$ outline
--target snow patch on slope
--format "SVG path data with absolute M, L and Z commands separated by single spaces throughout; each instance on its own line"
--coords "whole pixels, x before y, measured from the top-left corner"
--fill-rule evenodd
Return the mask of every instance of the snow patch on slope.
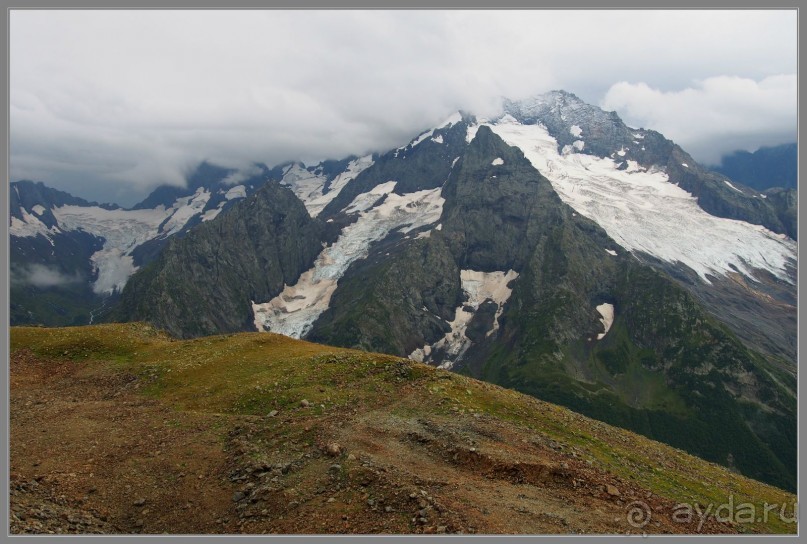
M 40 219 L 33 215 L 28 213 L 23 207 L 19 208 L 22 219 L 13 216 L 10 218 L 9 235 L 17 237 L 34 237 L 38 235 L 43 236 L 53 243 L 51 235 L 60 232 L 59 228 L 55 226 L 48 228 Z
M 223 208 L 224 203 L 220 203 L 216 208 L 211 209 L 204 212 L 201 217 L 201 221 L 204 222 L 209 221 L 216 218 L 221 212 Z
M 614 306 L 609 303 L 604 303 L 597 306 L 596 309 L 601 315 L 601 319 L 600 320 L 604 327 L 604 332 L 597 335 L 597 340 L 604 338 L 609 331 L 613 323 L 614 319 Z
M 238 198 L 243 198 L 247 197 L 245 185 L 238 185 L 231 188 L 225 193 L 224 198 L 229 201 Z
M 743 192 L 727 180 L 724 180 L 724 182 L 727 186 L 736 191 L 740 193 L 744 193 Z
M 422 142 L 429 138 L 433 137 L 434 128 L 426 131 L 420 135 L 409 144 L 413 148 Z
M 161 228 L 160 232 L 167 236 L 175 233 L 181 230 L 193 216 L 201 213 L 210 198 L 211 194 L 203 188 L 198 188 L 194 194 L 188 197 L 183 197 L 176 200 L 172 208 L 174 212 Z
M 489 336 L 499 328 L 499 319 L 503 311 L 504 304 L 510 297 L 512 290 L 507 285 L 518 277 L 518 273 L 512 270 L 506 272 L 482 272 L 470 270 L 461 270 L 462 289 L 468 295 L 469 300 L 466 304 L 476 309 L 484 300 L 493 300 L 498 306 L 492 328 L 485 336 Z
M 489 300 L 493 302 L 498 306 L 491 329 L 485 335 L 489 336 L 499 329 L 499 319 L 503 311 L 504 306 L 513 291 L 507 285 L 518 277 L 518 273 L 512 270 L 507 271 L 485 272 L 469 270 L 462 270 L 460 274 L 462 288 L 468 300 L 456 309 L 454 319 L 448 323 L 452 329 L 442 338 L 432 345 L 426 345 L 413 351 L 408 358 L 421 362 L 429 362 L 430 356 L 436 351 L 445 351 L 445 357 L 439 367 L 449 369 L 460 360 L 472 343 L 465 333 L 470 322 L 481 304 Z
M 466 142 L 471 143 L 476 136 L 479 128 L 480 124 L 475 124 L 471 125 L 468 125 L 466 131 Z
M 291 165 L 286 171 L 280 183 L 289 187 L 303 203 L 312 218 L 318 216 L 322 211 L 340 192 L 349 182 L 374 163 L 370 154 L 350 162 L 344 171 L 335 177 L 331 182 L 328 191 L 325 193 L 325 185 L 327 181 L 327 177 L 323 175 L 317 175 L 296 164 Z
M 644 252 L 671 263 L 679 262 L 691 268 L 708 284 L 707 274 L 724 275 L 737 270 L 750 277 L 754 268 L 766 270 L 786 281 L 792 281 L 787 274 L 787 264 L 796 259 L 796 245 L 793 240 L 782 238 L 761 226 L 741 221 L 712 216 L 699 207 L 695 197 L 670 182 L 666 173 L 653 169 L 646 171 L 619 171 L 613 159 L 581 154 L 560 155 L 557 150 L 557 142 L 542 125 L 522 125 L 510 116 L 506 116 L 494 124 L 488 124 L 507 144 L 520 148 L 535 167 L 550 181 L 562 200 L 583 215 L 597 222 L 621 246 L 632 252 Z
M 389 181 L 374 187 L 369 191 L 356 196 L 352 202 L 344 210 L 345 213 L 350 214 L 366 211 L 372 208 L 378 200 L 392 192 L 397 184 L 397 181 Z
M 346 213 L 358 213 L 359 217 L 356 222 L 346 227 L 334 244 L 324 249 L 317 258 L 312 269 L 305 272 L 293 286 L 285 286 L 283 292 L 268 302 L 252 304 L 255 325 L 258 331 L 269 331 L 297 338 L 304 337 L 310 330 L 314 322 L 328 307 L 339 280 L 354 261 L 367 257 L 371 244 L 384 238 L 394 230 L 407 233 L 437 222 L 440 218 L 445 200 L 441 196 L 441 188 L 398 195 L 392 192 L 397 182 L 391 181 L 375 187 L 372 191 L 357 196 L 345 210 Z M 381 204 L 375 205 L 382 197 L 386 197 Z

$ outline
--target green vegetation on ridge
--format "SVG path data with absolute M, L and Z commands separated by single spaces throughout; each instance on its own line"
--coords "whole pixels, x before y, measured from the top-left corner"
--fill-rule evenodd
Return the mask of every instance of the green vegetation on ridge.
M 45 359 L 65 359 L 97 365 L 141 376 L 148 385 L 141 392 L 184 410 L 264 416 L 269 409 L 279 409 L 293 427 L 321 414 L 344 411 L 346 418 L 354 410 L 389 409 L 400 417 L 419 417 L 471 413 L 497 418 L 577 450 L 596 467 L 674 501 L 692 504 L 722 504 L 730 493 L 736 502 L 785 504 L 794 500 L 792 495 L 630 432 L 605 425 L 555 405 L 472 379 L 395 357 L 318 345 L 272 334 L 248 333 L 176 341 L 144 323 L 53 329 L 23 327 L 11 329 L 11 350 L 26 349 Z M 789 532 L 795 529 L 774 516 L 765 524 L 754 527 L 756 531 Z M 309 400 L 312 410 L 303 413 L 295 409 L 303 398 Z

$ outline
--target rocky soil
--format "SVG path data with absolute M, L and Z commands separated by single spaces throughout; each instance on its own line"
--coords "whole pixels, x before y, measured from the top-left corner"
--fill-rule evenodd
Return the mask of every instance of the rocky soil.
M 447 396 L 437 401 L 448 413 L 419 412 L 406 400 L 417 396 L 420 385 L 403 382 L 399 394 L 384 408 L 357 403 L 329 411 L 308 400 L 258 416 L 181 410 L 142 392 L 149 383 L 150 375 L 121 372 L 112 365 L 42 358 L 23 348 L 11 356 L 11 533 L 484 533 L 657 533 L 697 532 L 697 523 L 686 525 L 671 520 L 673 502 L 601 468 L 583 450 L 478 411 L 466 411 Z M 630 525 L 626 512 L 637 499 L 651 508 L 651 522 L 641 529 Z M 737 527 L 709 521 L 701 532 L 735 532 Z M 445 384 L 460 378 L 445 374 Z

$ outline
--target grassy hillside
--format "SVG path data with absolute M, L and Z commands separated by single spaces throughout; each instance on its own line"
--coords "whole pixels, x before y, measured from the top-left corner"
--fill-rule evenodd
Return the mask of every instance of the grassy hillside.
M 58 329 L 27 327 L 11 328 L 11 480 L 12 532 L 58 532 L 431 533 L 560 533 L 795 532 L 797 526 L 779 518 L 778 509 L 759 522 L 684 519 L 679 503 L 709 505 L 753 503 L 760 514 L 764 503 L 783 505 L 791 516 L 794 496 L 656 442 L 519 393 L 403 359 L 298 341 L 272 334 L 246 333 L 178 341 L 144 324 L 134 323 Z M 652 516 L 647 525 L 629 523 L 629 513 L 646 505 Z

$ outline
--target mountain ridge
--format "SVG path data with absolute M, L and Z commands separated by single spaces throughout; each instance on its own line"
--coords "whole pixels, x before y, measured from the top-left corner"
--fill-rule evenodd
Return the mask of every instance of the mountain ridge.
M 776 146 L 764 146 L 752 152 L 740 150 L 722 157 L 720 164 L 713 167 L 714 170 L 760 191 L 774 188 L 791 189 L 797 189 L 798 175 L 798 168 L 797 143 L 789 143 Z

